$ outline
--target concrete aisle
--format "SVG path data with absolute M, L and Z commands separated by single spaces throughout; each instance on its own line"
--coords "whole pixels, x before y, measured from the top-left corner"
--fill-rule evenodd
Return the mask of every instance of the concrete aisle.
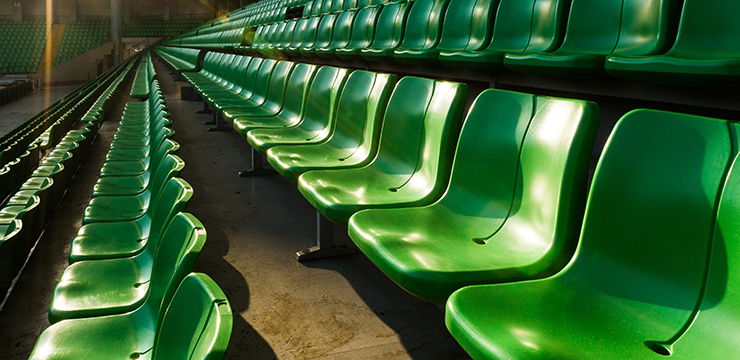
M 65 85 L 61 86 L 48 87 L 39 91 L 34 91 L 19 99 L 7 104 L 0 106 L 0 136 L 6 133 L 38 113 L 56 101 L 75 90 L 82 85 Z

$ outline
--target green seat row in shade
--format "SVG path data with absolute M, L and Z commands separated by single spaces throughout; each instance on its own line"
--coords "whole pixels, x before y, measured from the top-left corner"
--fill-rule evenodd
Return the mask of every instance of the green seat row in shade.
M 141 60 L 135 75 L 130 93 L 131 98 L 144 99 L 150 98 L 150 86 L 156 74 L 151 58 L 150 52 L 146 52 L 141 56 Z
M 202 56 L 206 53 L 199 49 L 195 49 L 161 46 L 157 46 L 155 50 L 157 54 L 161 56 L 175 71 L 195 72 L 200 71 L 200 68 L 202 60 Z
M 550 278 L 523 282 L 465 287 L 452 294 L 447 303 L 446 324 L 451 333 L 475 359 L 666 359 L 698 359 L 735 358 L 740 356 L 740 348 L 735 340 L 738 323 L 738 234 L 736 217 L 740 186 L 737 168 L 737 125 L 728 121 L 650 110 L 636 110 L 625 115 L 617 124 L 599 160 L 588 197 L 580 240 L 575 256 L 563 271 Z

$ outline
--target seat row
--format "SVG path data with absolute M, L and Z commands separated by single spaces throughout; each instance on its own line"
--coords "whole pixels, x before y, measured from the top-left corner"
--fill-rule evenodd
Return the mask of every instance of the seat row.
M 205 53 L 199 49 L 194 49 L 163 46 L 157 46 L 154 51 L 171 66 L 175 71 L 186 71 L 188 72 L 200 70 L 200 64 L 202 61 L 202 57 Z
M 130 96 L 136 99 L 148 99 L 150 96 L 150 86 L 156 74 L 151 58 L 151 54 L 147 51 L 142 56 L 133 81 Z
M 232 49 L 275 56 L 279 54 L 363 59 L 369 61 L 396 61 L 402 63 L 493 71 L 503 67 L 522 74 L 571 77 L 612 76 L 629 81 L 700 87 L 733 86 L 740 78 L 740 54 L 731 45 L 740 35 L 740 29 L 731 15 L 740 10 L 736 1 L 720 0 L 707 7 L 701 0 L 669 0 L 624 2 L 620 0 L 575 0 L 569 1 L 527 0 L 419 0 L 411 2 L 394 2 L 276 22 L 258 27 L 250 44 L 246 28 L 182 39 L 178 45 L 215 49 Z M 245 37 L 243 46 L 238 46 L 240 34 Z
M 97 117 L 101 116 L 106 104 L 110 104 L 110 100 L 117 95 L 117 88 L 127 75 L 131 64 L 126 64 L 117 70 L 104 75 L 97 85 L 93 86 L 85 85 L 82 89 L 87 89 L 87 93 L 79 93 L 73 96 L 69 96 L 55 106 L 48 108 L 7 134 L 4 144 L 9 144 L 2 153 L 2 158 L 5 163 L 0 170 L 0 199 L 4 200 L 16 190 L 28 177 L 35 168 L 39 165 L 41 150 L 47 151 L 57 145 L 73 126 L 79 123 L 85 124 L 90 121 L 94 121 L 96 117 L 82 116 L 86 113 Z M 23 148 L 23 153 L 17 154 Z
M 588 196 L 585 192 L 589 160 L 598 122 L 598 108 L 592 103 L 491 89 L 479 94 L 463 123 L 460 119 L 466 96 L 466 85 L 411 77 L 397 80 L 391 75 L 222 54 L 235 68 L 272 67 L 266 92 L 258 91 L 265 81 L 248 81 L 249 71 L 233 71 L 246 78 L 229 77 L 229 67 L 206 67 L 190 78 L 202 96 L 235 125 L 257 151 L 264 152 L 273 168 L 298 184 L 300 192 L 319 210 L 321 218 L 348 225 L 351 239 L 381 270 L 407 291 L 427 301 L 447 303 L 447 327 L 475 359 L 524 358 L 657 358 L 671 354 L 682 358 L 737 357 L 740 353 L 733 338 L 725 337 L 726 326 L 735 326 L 735 262 L 734 201 L 738 178 L 733 165 L 737 155 L 736 124 L 726 121 L 651 110 L 634 110 L 620 119 L 599 161 Z M 301 261 L 345 252 L 324 244 L 319 230 L 319 246 L 296 254 Z M 276 105 L 270 101 L 273 89 L 282 89 L 283 99 Z M 314 118 L 311 109 L 323 109 L 323 116 Z
M 153 80 L 149 97 L 143 101 L 127 103 L 118 128 L 83 218 L 83 224 L 71 246 L 70 261 L 55 289 L 50 306 L 49 319 L 53 325 L 42 333 L 31 356 L 32 359 L 123 358 L 137 358 L 148 353 L 155 359 L 195 357 L 220 359 L 224 357 L 231 333 L 232 316 L 228 300 L 215 283 L 205 275 L 190 273 L 205 243 L 206 233 L 201 223 L 193 216 L 182 211 L 194 192 L 187 182 L 175 177 L 184 166 L 182 160 L 172 154 L 180 146 L 168 138 L 174 133 L 167 127 L 171 123 L 158 82 Z

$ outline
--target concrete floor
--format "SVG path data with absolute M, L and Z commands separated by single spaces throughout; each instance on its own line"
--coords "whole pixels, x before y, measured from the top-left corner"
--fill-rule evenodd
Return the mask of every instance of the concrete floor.
M 62 86 L 47 87 L 41 90 L 33 91 L 25 96 L 10 103 L 0 106 L 0 135 L 5 134 L 44 109 L 56 101 L 75 90 L 82 85 L 66 85 Z
M 438 306 L 421 301 L 403 291 L 374 266 L 362 253 L 330 259 L 299 263 L 293 257 L 295 252 L 315 244 L 315 211 L 293 184 L 278 175 L 240 179 L 236 172 L 248 168 L 249 147 L 245 139 L 236 132 L 207 132 L 204 123 L 211 115 L 194 113 L 203 105 L 176 99 L 176 86 L 161 63 L 154 61 L 166 97 L 176 133 L 173 138 L 183 146 L 176 154 L 185 160 L 186 167 L 179 175 L 193 186 L 195 193 L 187 209 L 204 223 L 209 239 L 194 270 L 211 276 L 226 293 L 235 315 L 233 332 L 227 359 L 462 359 L 469 358 L 447 331 L 444 324 L 444 313 Z M 124 94 L 114 106 L 64 198 L 61 202 L 0 314 L 0 346 L 3 359 L 26 359 L 40 333 L 49 325 L 46 318 L 53 287 L 66 265 L 69 245 L 80 224 L 82 214 L 115 129 L 114 117 L 120 116 L 124 101 L 131 101 Z M 353 246 L 343 227 L 336 226 L 335 234 L 337 243 Z M 123 93 L 128 94 L 129 86 L 123 86 Z

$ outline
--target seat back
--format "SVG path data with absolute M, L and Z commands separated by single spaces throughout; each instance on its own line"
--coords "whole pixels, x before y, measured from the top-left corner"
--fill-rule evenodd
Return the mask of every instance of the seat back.
M 703 281 L 715 224 L 717 206 L 723 182 L 737 148 L 736 130 L 731 130 L 726 121 L 651 110 L 635 110 L 622 117 L 614 129 L 597 166 L 589 195 L 580 242 L 576 257 L 562 277 L 592 289 L 606 297 L 621 309 L 621 313 L 629 312 L 629 303 L 654 304 L 661 312 L 634 314 L 649 324 L 651 340 L 668 340 L 685 326 L 703 291 Z M 702 308 L 711 309 L 719 299 L 709 295 Z
M 295 29 L 298 22 L 297 18 L 287 21 L 286 26 L 284 30 L 280 41 L 277 47 L 279 49 L 284 49 L 289 47 L 293 39 L 295 33 Z
M 344 0 L 332 0 L 330 6 L 329 13 L 337 13 L 343 10 L 344 6 Z
M 307 18 L 307 17 L 311 16 L 312 9 L 313 7 L 314 1 L 309 1 L 304 4 L 304 7 L 302 15 L 303 18 Z
M 328 47 L 331 42 L 335 24 L 338 14 L 332 13 L 323 15 L 318 27 L 317 32 L 317 36 L 316 41 L 312 47 L 312 49 L 317 49 L 324 48 Z
M 201 222 L 191 214 L 180 212 L 166 225 L 163 235 L 156 249 L 156 254 L 153 260 L 148 294 L 144 305 L 159 314 L 157 324 L 160 324 L 165 312 L 164 310 L 170 302 L 177 286 L 188 273 L 190 273 L 206 241 L 206 232 Z
M 676 1 L 672 0 L 605 0 L 601 1 L 581 0 L 573 0 L 569 16 L 564 40 L 562 46 L 555 52 L 571 54 L 591 54 L 606 55 L 610 54 L 633 55 L 646 55 L 664 52 L 670 43 L 668 38 L 670 18 L 675 10 Z
M 436 47 L 440 39 L 442 28 L 442 22 L 444 15 L 447 10 L 450 0 L 418 0 L 413 2 L 409 11 L 402 43 L 398 47 L 402 49 L 421 50 L 426 50 Z
M 323 66 L 317 71 L 308 91 L 306 108 L 304 116 L 298 127 L 310 134 L 306 139 L 316 141 L 328 137 L 331 133 L 331 127 L 335 119 L 338 99 L 346 81 L 349 70 L 347 69 L 328 66 Z
M 145 191 L 150 193 L 150 198 L 149 209 L 156 204 L 167 182 L 172 178 L 178 175 L 180 171 L 184 168 L 185 164 L 183 160 L 175 155 L 171 154 L 167 154 L 162 160 L 157 168 L 149 170 L 154 172 L 150 181 Z
M 322 17 L 320 16 L 316 16 L 309 18 L 307 23 L 303 31 L 303 37 L 301 43 L 301 50 L 311 49 L 314 45 L 316 41 L 319 23 Z
M 282 108 L 286 87 L 288 83 L 288 80 L 295 64 L 290 61 L 279 61 L 275 66 L 270 77 L 269 86 L 267 89 L 267 94 L 263 102 L 265 107 L 268 107 L 276 112 Z
M 338 160 L 346 164 L 359 165 L 364 165 L 370 162 L 377 151 L 382 121 L 393 88 L 397 80 L 397 76 L 392 74 L 381 74 L 367 71 L 357 70 L 350 74 L 339 99 L 335 124 L 335 128 L 329 141 L 334 148 L 347 150 L 338 154 Z
M 740 39 L 740 23 L 735 15 L 740 12 L 740 2 L 729 0 L 707 2 L 707 1 L 684 0 L 676 41 L 668 53 L 673 56 L 691 59 L 711 59 L 734 58 L 740 57 L 740 51 L 736 45 Z
M 554 50 L 561 44 L 564 31 L 568 1 L 562 0 L 530 0 L 526 1 L 516 0 L 501 0 L 499 6 L 494 25 L 492 38 L 487 50 L 501 52 L 549 52 Z
M 316 73 L 317 67 L 316 65 L 305 63 L 298 63 L 294 68 L 290 76 L 285 92 L 285 96 L 281 117 L 288 119 L 293 119 L 297 122 L 303 113 L 308 99 L 307 95 Z
M 401 198 L 407 197 L 417 199 L 419 194 L 424 194 L 423 200 L 427 202 L 440 197 L 447 184 L 456 140 L 459 134 L 462 114 L 467 93 L 467 85 L 413 77 L 404 77 L 399 81 L 390 98 L 383 122 L 377 156 L 369 166 L 376 168 L 383 173 L 397 176 L 398 182 L 388 190 L 395 193 Z
M 171 177 L 166 183 L 158 200 L 150 205 L 147 211 L 148 217 L 151 221 L 146 248 L 150 248 L 155 249 L 160 240 L 165 227 L 179 211 L 183 211 L 185 207 L 192 197 L 193 193 L 193 188 L 185 180 L 175 177 Z M 154 251 L 150 253 L 153 255 Z
M 296 25 L 293 37 L 289 46 L 288 45 L 288 50 L 295 51 L 301 47 L 304 35 L 304 33 L 309 21 L 309 18 L 301 18 Z
M 349 42 L 351 34 L 353 22 L 357 12 L 356 10 L 347 10 L 342 12 L 338 13 L 334 26 L 331 42 L 326 47 L 326 49 L 332 50 L 346 47 Z
M 247 73 L 250 64 L 254 58 L 249 56 L 243 56 L 239 62 L 234 66 L 234 70 L 232 74 L 232 79 L 233 85 L 229 90 L 235 94 L 242 93 L 244 84 L 244 79 Z
M 383 5 L 378 6 L 374 6 L 362 8 L 358 10 L 352 29 L 349 41 L 345 48 L 349 50 L 366 48 L 372 43 L 377 17 Z M 341 53 L 342 49 L 337 51 Z
M 260 65 L 252 86 L 252 91 L 251 95 L 248 99 L 256 104 L 260 104 L 264 103 L 270 87 L 273 73 L 276 69 L 277 61 L 273 59 L 263 59 Z M 278 78 L 275 80 L 279 81 L 281 73 L 277 71 Z M 243 86 L 245 91 L 249 91 L 247 85 Z
M 375 33 L 372 41 L 368 48 L 375 50 L 392 50 L 399 46 L 400 42 L 403 38 L 403 33 L 406 21 L 408 10 L 410 6 L 408 2 L 400 2 L 385 4 L 382 8 L 378 16 Z
M 499 5 L 499 0 L 450 0 L 450 4 L 445 13 L 440 42 L 438 48 L 444 51 L 474 51 L 482 49 L 489 44 L 494 23 L 494 19 Z
M 152 359 L 202 359 L 215 360 L 224 359 L 231 335 L 232 329 L 233 315 L 226 296 L 211 278 L 204 274 L 191 273 L 185 277 L 179 285 L 165 313 L 155 337 Z

